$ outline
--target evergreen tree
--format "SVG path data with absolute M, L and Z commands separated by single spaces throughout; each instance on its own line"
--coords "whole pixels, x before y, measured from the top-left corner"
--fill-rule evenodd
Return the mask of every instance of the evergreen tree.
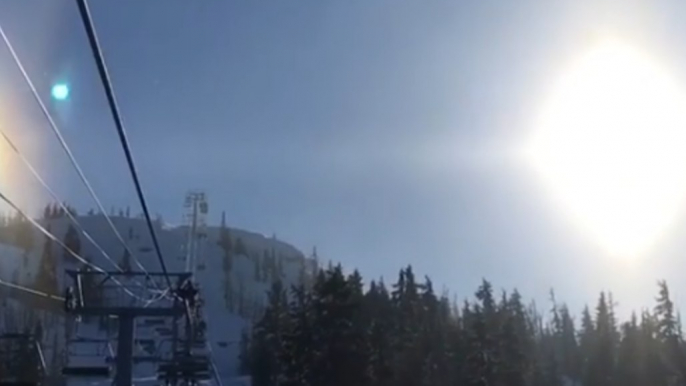
M 84 301 L 85 305 L 94 306 L 102 305 L 103 298 L 102 297 L 102 287 L 98 285 L 98 278 L 92 274 L 89 274 L 94 270 L 88 265 L 83 262 L 80 266 L 79 270 L 86 273 L 81 276 L 81 277 Z M 86 262 L 91 263 L 91 257 L 89 256 L 85 257 Z
M 566 305 L 562 305 L 559 310 L 561 324 L 560 329 L 557 333 L 559 352 L 562 374 L 569 379 L 577 382 L 581 382 L 581 358 L 575 330 L 574 322 Z
M 263 316 L 254 326 L 252 338 L 252 354 L 250 357 L 251 372 L 253 376 L 253 384 L 256 386 L 269 386 L 276 385 L 283 372 L 282 364 L 280 356 L 283 351 L 283 334 L 286 328 L 288 309 L 285 290 L 280 282 L 274 282 L 268 294 L 268 302 L 267 307 Z
M 226 224 L 226 219 L 225 212 L 222 212 L 222 217 L 221 221 L 219 238 L 218 245 L 221 247 L 225 254 L 229 254 L 232 250 L 232 240 L 229 229 Z
M 641 386 L 644 379 L 642 375 L 643 359 L 641 356 L 641 351 L 640 343 L 641 337 L 636 315 L 632 313 L 631 321 L 623 324 L 621 328 L 622 332 L 622 338 L 618 349 L 617 372 L 617 385 L 628 386 Z
M 654 312 L 657 325 L 657 338 L 663 354 L 663 368 L 665 372 L 666 382 L 669 384 L 683 384 L 686 371 L 685 356 L 683 350 L 682 343 L 680 339 L 681 332 L 679 330 L 673 303 L 670 297 L 668 286 L 665 281 L 658 282 L 659 292 Z
M 278 277 L 280 278 L 284 276 L 283 258 L 280 255 L 277 262 L 277 267 Z
M 226 225 L 226 221 L 225 212 L 222 212 L 222 217 L 220 229 L 218 245 L 222 249 L 223 253 L 223 264 L 224 272 L 228 274 L 232 270 L 233 262 L 233 258 L 232 254 L 233 250 L 232 240 L 229 229 Z
M 80 237 L 77 231 L 74 226 L 70 223 L 67 229 L 64 239 L 63 243 L 76 254 L 80 256 L 81 250 L 81 242 Z M 66 250 L 63 250 L 63 261 L 74 261 L 75 257 L 71 255 L 71 253 Z
M 364 323 L 369 326 L 369 333 L 370 379 L 373 385 L 378 386 L 391 386 L 393 381 L 393 357 L 394 353 L 393 346 L 393 306 L 388 292 L 382 282 L 377 285 L 373 280 L 370 285 L 369 291 L 365 294 L 363 306 Z
M 402 269 L 390 295 L 382 282 L 372 281 L 365 292 L 361 275 L 356 271 L 346 277 L 339 266 L 331 266 L 325 271 L 318 271 L 311 287 L 301 283 L 292 290 L 289 302 L 278 280 L 270 292 L 268 304 L 248 340 L 244 335 L 240 348 L 242 372 L 248 369 L 255 385 L 302 386 L 392 386 L 450 386 L 454 385 L 523 386 L 557 386 L 574 385 L 595 386 L 662 386 L 683 385 L 680 353 L 684 348 L 676 311 L 665 284 L 660 284 L 660 295 L 654 313 L 642 312 L 640 319 L 635 315 L 618 330 L 611 295 L 600 294 L 593 318 L 587 306 L 581 316 L 579 332 L 575 330 L 574 320 L 566 306 L 553 301 L 550 317 L 544 319 L 533 306 L 525 308 L 517 291 L 502 294 L 499 301 L 494 300 L 492 285 L 484 279 L 473 302 L 465 301 L 462 311 L 448 301 L 447 295 L 437 296 L 429 279 L 418 285 L 411 267 Z M 273 262 L 273 254 L 265 261 Z
M 27 254 L 32 250 L 34 243 L 34 234 L 32 224 L 26 219 L 18 213 L 17 213 L 12 220 L 12 226 L 14 229 L 14 241 L 17 246 L 23 250 Z
M 250 336 L 247 330 L 243 329 L 241 333 L 241 338 L 239 344 L 239 374 L 244 375 L 250 375 L 252 366 L 250 346 Z
M 497 369 L 499 359 L 495 334 L 498 329 L 498 320 L 491 285 L 488 281 L 484 280 L 476 293 L 476 297 L 480 303 L 475 304 L 470 311 L 471 317 L 470 325 L 468 327 L 468 340 L 467 344 L 468 352 L 466 367 L 466 381 L 469 386 L 485 386 L 495 384 L 498 378 Z
M 323 349 L 314 339 L 315 324 L 312 306 L 312 295 L 304 285 L 293 286 L 287 317 L 289 321 L 283 329 L 283 343 L 279 357 L 283 367 L 283 373 L 279 383 L 283 386 L 313 385 L 312 378 L 312 364 Z
M 230 275 L 225 275 L 224 287 L 224 291 L 226 307 L 229 311 L 234 312 L 236 311 L 235 296 L 233 288 L 232 280 Z
M 123 255 L 121 260 L 119 264 L 120 269 L 125 273 L 131 273 L 132 271 L 131 261 L 131 257 L 128 249 L 124 249 Z
M 46 236 L 44 241 L 42 254 L 38 271 L 34 284 L 34 288 L 37 290 L 47 294 L 55 294 L 60 293 L 56 273 L 56 266 L 53 254 L 52 239 Z M 42 298 L 40 303 L 44 307 L 48 307 L 51 305 L 57 305 L 50 299 Z M 47 229 L 50 233 L 50 226 L 48 225 Z
M 241 255 L 246 256 L 248 255 L 247 250 L 242 239 L 243 238 L 238 237 L 235 244 L 234 251 L 237 255 Z
M 313 337 L 318 347 L 323 348 L 314 359 L 311 369 L 312 383 L 318 385 L 342 386 L 353 385 L 365 386 L 368 382 L 368 369 L 369 359 L 364 348 L 364 337 L 355 327 L 354 323 L 361 304 L 357 303 L 354 290 L 342 273 L 342 269 L 339 265 L 327 271 L 324 280 L 319 280 L 315 283 L 313 301 L 313 318 L 317 326 L 313 333 Z
M 500 348 L 498 346 L 500 362 L 498 377 L 503 384 L 514 386 L 526 386 L 529 368 L 529 356 L 530 350 L 529 333 L 523 305 L 522 306 L 520 295 L 515 291 L 508 299 L 504 293 L 499 309 L 502 325 L 498 334 L 499 336 Z
M 585 385 L 592 386 L 604 386 L 613 384 L 614 363 L 614 340 L 615 332 L 612 325 L 612 320 L 610 316 L 610 309 L 606 299 L 605 293 L 601 293 L 596 310 L 595 332 L 592 346 L 590 359 Z
M 260 259 L 258 258 L 256 259 L 254 259 L 254 281 L 256 282 L 260 282 L 261 280 L 261 274 Z

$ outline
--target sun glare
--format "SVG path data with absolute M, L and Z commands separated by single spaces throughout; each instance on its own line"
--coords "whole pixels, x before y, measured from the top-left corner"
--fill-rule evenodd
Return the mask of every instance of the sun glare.
M 527 148 L 527 154 L 534 167 L 543 177 L 555 197 L 581 227 L 596 238 L 611 254 L 624 257 L 638 256 L 657 241 L 681 214 L 686 192 L 686 96 L 674 80 L 653 60 L 636 49 L 616 41 L 607 41 L 597 46 L 572 65 L 555 86 L 552 94 L 545 102 L 533 137 Z

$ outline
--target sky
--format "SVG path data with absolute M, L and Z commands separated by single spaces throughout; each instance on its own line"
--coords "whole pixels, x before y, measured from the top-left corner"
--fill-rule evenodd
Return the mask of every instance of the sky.
M 209 195 L 211 220 L 217 224 L 224 210 L 231 226 L 272 234 L 308 253 L 315 244 L 321 256 L 361 270 L 365 276 L 394 281 L 400 266 L 411 264 L 419 276 L 429 275 L 437 287 L 445 286 L 462 299 L 471 295 L 483 277 L 492 281 L 497 289 L 518 288 L 526 298 L 536 298 L 546 310 L 549 289 L 575 310 L 595 301 L 600 290 L 612 290 L 620 312 L 651 305 L 661 277 L 671 282 L 677 301 L 686 291 L 679 274 L 686 266 L 685 244 L 679 240 L 686 230 L 686 216 L 652 249 L 631 263 L 610 258 L 553 204 L 530 169 L 515 154 L 527 136 L 544 95 L 566 64 L 600 37 L 610 33 L 657 56 L 680 78 L 686 79 L 686 5 L 679 1 L 409 0 L 285 1 L 164 0 L 90 0 L 91 11 L 151 209 L 172 223 L 180 223 L 184 193 L 190 189 L 204 189 Z M 134 191 L 74 0 L 0 0 L 0 22 L 105 206 L 136 207 Z M 0 123 L 60 194 L 83 211 L 93 206 L 5 48 L 0 49 Z M 3 153 L 2 188 L 25 207 L 36 209 L 45 197 L 11 154 Z M 62 80 L 71 86 L 69 101 L 49 101 L 50 86 Z

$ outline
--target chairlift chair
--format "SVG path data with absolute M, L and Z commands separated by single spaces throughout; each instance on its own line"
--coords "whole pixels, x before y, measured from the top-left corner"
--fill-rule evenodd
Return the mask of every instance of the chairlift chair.
M 82 378 L 109 378 L 111 370 L 109 366 L 66 366 L 62 368 L 62 375 L 66 376 Z

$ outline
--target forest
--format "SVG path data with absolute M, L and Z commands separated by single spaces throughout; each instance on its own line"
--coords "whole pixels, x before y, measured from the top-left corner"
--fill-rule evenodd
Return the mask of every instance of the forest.
M 531 303 L 525 302 L 517 291 L 496 293 L 491 283 L 484 279 L 472 299 L 458 305 L 445 294 L 436 294 L 429 277 L 418 282 L 411 267 L 400 270 L 397 281 L 388 288 L 382 281 L 371 281 L 367 286 L 358 272 L 346 275 L 339 265 L 321 271 L 309 282 L 286 289 L 277 281 L 270 290 L 266 310 L 250 331 L 245 331 L 240 344 L 240 369 L 243 374 L 250 375 L 255 386 L 442 386 L 454 385 L 475 386 L 661 386 L 684 385 L 686 377 L 686 350 L 680 320 L 664 281 L 658 281 L 656 303 L 652 309 L 632 314 L 628 321 L 619 322 L 616 317 L 611 293 L 600 293 L 594 307 L 586 307 L 578 318 L 573 315 L 565 304 L 557 304 L 551 291 L 551 305 L 541 312 Z

